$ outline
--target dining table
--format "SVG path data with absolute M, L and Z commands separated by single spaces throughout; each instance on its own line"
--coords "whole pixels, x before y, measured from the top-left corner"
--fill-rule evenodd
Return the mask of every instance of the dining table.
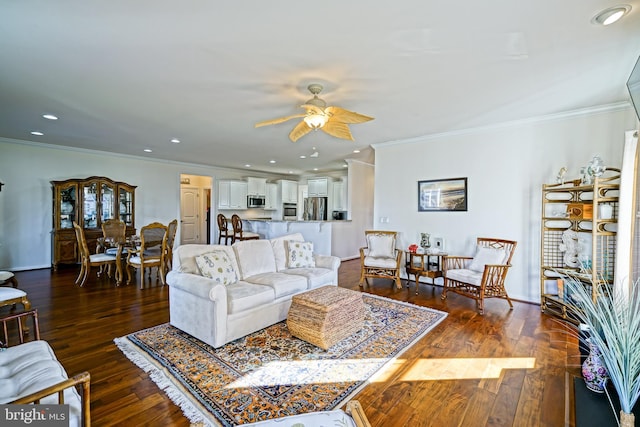
M 98 243 L 97 250 L 102 251 L 107 254 L 114 255 L 116 256 L 116 270 L 115 274 L 116 286 L 120 286 L 123 282 L 126 265 L 125 265 L 128 254 L 131 250 L 137 250 L 140 244 L 140 237 L 136 235 L 128 236 L 123 240 L 121 239 L 103 238 L 99 238 Z

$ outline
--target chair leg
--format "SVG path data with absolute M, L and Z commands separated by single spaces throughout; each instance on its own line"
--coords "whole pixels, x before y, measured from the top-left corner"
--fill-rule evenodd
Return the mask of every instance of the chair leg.
M 394 280 L 396 284 L 397 289 L 402 289 L 402 286 L 401 281 L 399 276 L 396 276 Z
M 90 273 L 91 268 L 90 265 L 85 265 L 84 270 L 84 271 L 80 285 L 81 288 L 86 282 Z

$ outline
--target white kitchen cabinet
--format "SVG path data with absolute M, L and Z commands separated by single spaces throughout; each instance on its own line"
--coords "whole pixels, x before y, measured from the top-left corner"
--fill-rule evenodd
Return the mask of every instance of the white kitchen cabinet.
M 248 188 L 247 191 L 247 195 L 254 196 L 261 196 L 266 197 L 266 178 L 247 177 L 247 184 Z
M 279 181 L 281 193 L 282 203 L 297 203 L 298 199 L 298 183 L 294 181 L 284 180 Z
M 333 211 L 347 211 L 347 188 L 346 181 L 337 181 L 332 184 L 333 186 Z
M 247 209 L 247 196 L 248 186 L 247 182 L 241 181 L 220 180 L 218 188 L 219 191 L 218 196 L 218 209 L 227 209 L 242 210 Z
M 276 210 L 278 206 L 277 201 L 277 184 L 273 183 L 267 183 L 266 186 L 265 204 L 264 209 L 267 210 Z
M 308 179 L 308 197 L 327 197 L 329 194 L 329 182 L 330 182 L 329 178 L 324 177 L 318 178 Z

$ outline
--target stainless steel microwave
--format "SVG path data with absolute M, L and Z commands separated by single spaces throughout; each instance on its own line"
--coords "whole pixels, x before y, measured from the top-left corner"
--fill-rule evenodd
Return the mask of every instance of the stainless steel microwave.
M 264 208 L 265 204 L 265 197 L 261 196 L 248 196 L 247 199 L 247 207 L 250 208 Z

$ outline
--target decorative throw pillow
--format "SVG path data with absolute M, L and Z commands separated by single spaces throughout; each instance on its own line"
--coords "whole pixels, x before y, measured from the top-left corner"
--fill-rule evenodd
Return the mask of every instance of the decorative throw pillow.
M 395 258 L 395 235 L 379 234 L 370 234 L 367 236 L 368 240 L 368 250 L 369 248 L 368 256 L 379 258 Z
M 203 276 L 213 280 L 218 283 L 225 285 L 229 285 L 235 283 L 237 280 L 237 275 L 232 263 L 227 254 L 223 251 L 214 251 L 198 255 L 195 259 L 201 274 Z
M 468 269 L 474 271 L 483 272 L 486 264 L 490 264 L 488 265 L 504 264 L 506 256 L 506 251 L 503 249 L 493 248 L 478 246 L 476 254 L 473 259 L 469 265 Z
M 290 240 L 288 243 L 288 268 L 296 268 L 315 267 L 315 261 L 313 257 L 313 242 L 303 242 Z

